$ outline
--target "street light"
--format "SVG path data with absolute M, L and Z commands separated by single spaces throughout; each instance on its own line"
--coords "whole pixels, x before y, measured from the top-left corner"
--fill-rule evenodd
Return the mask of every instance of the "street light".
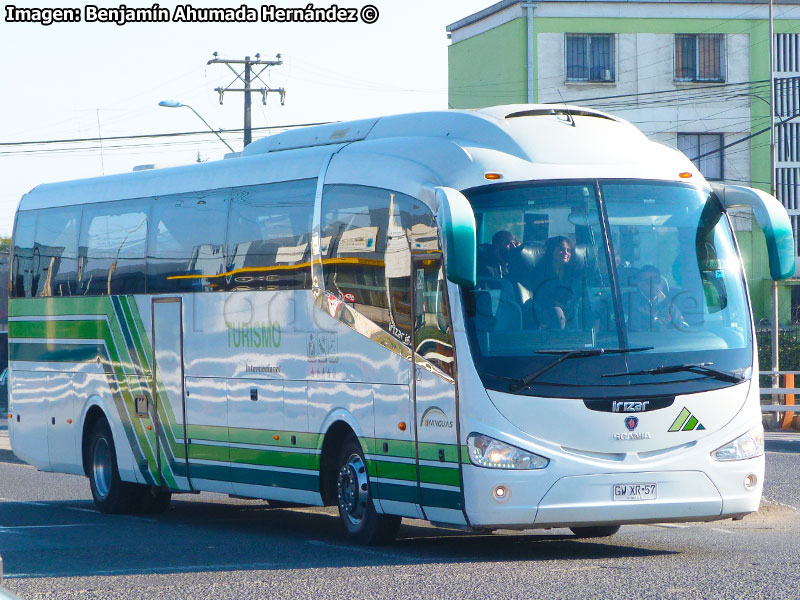
M 174 100 L 163 100 L 159 102 L 159 106 L 163 107 L 176 108 L 184 107 L 188 108 L 214 133 L 215 133 L 222 143 L 226 145 L 231 152 L 236 152 L 222 137 L 217 130 L 214 130 L 209 124 L 193 107 Z

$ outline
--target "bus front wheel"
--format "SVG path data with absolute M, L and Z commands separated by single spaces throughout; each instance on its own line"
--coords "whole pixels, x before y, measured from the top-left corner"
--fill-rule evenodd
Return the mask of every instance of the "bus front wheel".
M 612 536 L 618 532 L 621 526 L 617 525 L 609 525 L 607 526 L 570 527 L 570 529 L 575 536 L 579 538 L 595 538 L 608 537 Z
M 374 507 L 370 491 L 368 471 L 361 447 L 356 438 L 351 436 L 345 440 L 337 462 L 336 478 L 337 486 L 337 502 L 340 518 L 347 534 L 352 538 L 362 544 L 373 545 L 388 543 L 396 537 L 402 519 L 398 516 L 379 514 Z

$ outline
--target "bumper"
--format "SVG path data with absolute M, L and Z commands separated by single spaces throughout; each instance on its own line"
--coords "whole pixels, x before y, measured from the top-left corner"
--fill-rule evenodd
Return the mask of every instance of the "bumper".
M 535 520 L 536 526 L 552 526 L 568 524 L 587 524 L 660 521 L 680 519 L 690 520 L 699 518 L 720 516 L 722 511 L 722 497 L 706 475 L 700 472 L 639 472 L 641 473 L 609 474 L 565 477 L 558 480 L 540 502 Z M 656 483 L 658 492 L 657 499 L 642 501 L 613 501 L 614 484 Z
M 687 470 L 653 471 L 647 470 L 558 476 L 545 470 L 522 472 L 500 472 L 469 466 L 464 467 L 465 496 L 470 524 L 476 527 L 537 528 L 633 523 L 708 521 L 742 515 L 758 510 L 763 483 L 764 461 L 762 457 L 752 460 L 711 464 L 709 471 Z M 645 501 L 615 501 L 613 495 L 614 484 L 657 483 L 657 498 Z M 504 499 L 498 500 L 492 492 L 498 484 L 509 490 Z M 756 474 L 758 483 L 750 489 L 744 487 L 744 478 L 750 474 Z

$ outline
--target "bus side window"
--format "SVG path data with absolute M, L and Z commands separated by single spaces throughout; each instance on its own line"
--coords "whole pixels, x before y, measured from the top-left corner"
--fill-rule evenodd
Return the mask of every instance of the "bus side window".
M 349 185 L 329 185 L 324 188 L 321 225 L 321 250 L 326 290 L 336 295 L 345 303 L 405 345 L 411 345 L 410 247 L 407 234 L 402 224 L 402 213 L 407 212 L 413 201 L 410 197 L 383 189 Z
M 37 212 L 26 211 L 18 213 L 14 233 L 14 243 L 12 263 L 12 282 L 11 297 L 29 297 L 37 295 L 33 274 L 34 238 Z
M 449 312 L 445 292 L 446 284 L 441 266 L 441 258 L 415 262 L 415 291 L 416 301 L 415 337 L 416 351 L 419 355 L 453 378 L 453 364 L 453 346 Z
M 224 189 L 196 192 L 159 197 L 154 200 L 148 241 L 147 278 L 147 293 L 171 293 L 216 291 L 222 289 L 225 268 L 224 251 L 225 228 L 221 225 L 226 222 L 228 205 L 232 190 Z
M 79 294 L 78 277 L 78 230 L 82 209 L 78 206 L 72 207 L 56 208 L 39 211 L 36 233 L 36 241 L 34 251 L 36 272 L 34 276 L 38 278 L 37 296 L 71 296 Z
M 421 203 L 417 203 L 410 212 L 404 215 L 405 226 L 410 240 L 411 252 L 413 257 L 415 298 L 414 304 L 415 350 L 420 356 L 452 377 L 454 372 L 453 365 L 453 347 L 450 314 L 447 303 L 446 288 L 438 232 L 433 216 Z
M 79 241 L 79 255 L 78 276 L 81 295 L 143 294 L 145 290 L 147 217 L 149 209 L 149 199 L 138 199 L 86 206 L 84 210 Z
M 234 191 L 228 223 L 225 288 L 229 290 L 295 290 L 310 289 L 310 248 L 309 239 L 312 221 L 316 179 L 308 179 L 246 187 Z

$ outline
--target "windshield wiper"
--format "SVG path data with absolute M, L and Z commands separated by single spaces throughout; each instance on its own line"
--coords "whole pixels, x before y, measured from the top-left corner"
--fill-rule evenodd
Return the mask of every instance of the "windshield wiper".
M 625 373 L 625 372 L 601 375 L 604 377 L 618 377 L 638 375 L 653 375 L 674 373 L 681 372 L 691 372 L 720 380 L 725 382 L 738 383 L 745 379 L 744 375 L 712 368 L 713 362 L 707 362 L 703 363 L 690 363 L 664 366 Z
M 516 392 L 528 387 L 540 376 L 562 362 L 569 359 L 590 357 L 608 354 L 614 354 L 643 351 L 653 349 L 653 347 L 639 347 L 637 348 L 612 349 L 598 348 L 583 350 L 544 350 L 535 352 L 535 354 L 545 354 L 560 355 L 557 359 L 523 378 L 515 381 L 508 387 L 511 392 Z

